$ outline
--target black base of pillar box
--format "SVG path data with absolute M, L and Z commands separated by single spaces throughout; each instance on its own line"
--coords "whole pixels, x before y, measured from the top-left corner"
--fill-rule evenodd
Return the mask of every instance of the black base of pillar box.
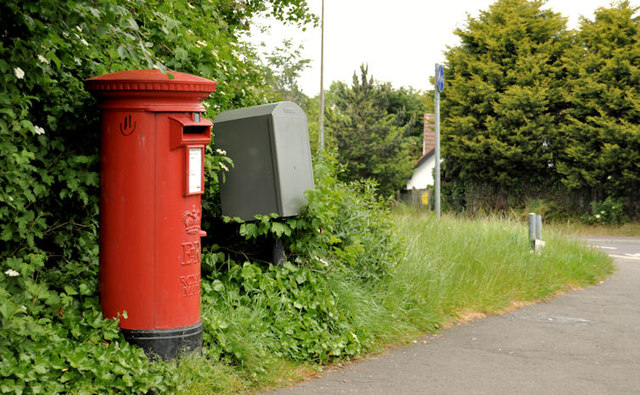
M 202 323 L 201 322 L 192 326 L 179 328 L 160 330 L 141 330 L 121 329 L 126 340 L 130 343 L 141 347 L 150 358 L 155 358 L 159 357 L 165 360 L 169 360 L 174 359 L 188 353 L 197 352 L 201 355 L 202 343 Z

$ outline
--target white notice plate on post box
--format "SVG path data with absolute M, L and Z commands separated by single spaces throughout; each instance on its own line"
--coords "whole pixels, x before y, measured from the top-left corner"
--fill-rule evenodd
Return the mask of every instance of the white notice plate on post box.
M 193 148 L 188 146 L 188 159 L 187 163 L 188 165 L 187 194 L 199 194 L 203 192 L 202 180 L 203 176 L 202 172 L 203 160 L 203 148 L 201 147 Z

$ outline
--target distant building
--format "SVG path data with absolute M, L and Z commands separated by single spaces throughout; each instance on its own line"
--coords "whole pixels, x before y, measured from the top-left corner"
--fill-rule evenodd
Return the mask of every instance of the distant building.
M 406 201 L 413 204 L 422 205 L 426 205 L 423 201 L 425 195 L 431 188 L 434 184 L 435 152 L 435 132 L 434 128 L 435 114 L 424 114 L 423 141 L 423 148 L 421 157 L 417 159 L 412 176 L 408 181 L 405 189 L 400 192 L 399 196 L 400 200 Z

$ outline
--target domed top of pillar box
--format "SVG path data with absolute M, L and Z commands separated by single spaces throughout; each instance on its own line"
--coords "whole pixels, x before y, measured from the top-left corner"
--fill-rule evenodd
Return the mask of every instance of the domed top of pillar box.
M 216 90 L 216 82 L 205 78 L 185 73 L 167 70 L 164 74 L 159 70 L 131 70 L 116 72 L 95 77 L 85 80 L 85 88 L 93 93 L 100 101 L 100 108 L 112 110 L 140 110 L 162 112 L 201 112 L 205 110 L 201 102 Z

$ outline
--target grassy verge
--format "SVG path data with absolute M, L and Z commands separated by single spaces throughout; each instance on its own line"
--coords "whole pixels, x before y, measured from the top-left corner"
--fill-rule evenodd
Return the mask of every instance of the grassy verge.
M 329 288 L 339 302 L 338 310 L 344 313 L 367 352 L 379 352 L 390 345 L 405 343 L 419 334 L 432 331 L 471 313 L 494 314 L 509 308 L 516 302 L 526 302 L 549 298 L 560 292 L 594 284 L 612 272 L 612 262 L 607 256 L 563 235 L 563 229 L 556 228 L 545 230 L 546 248 L 540 256 L 529 252 L 526 224 L 495 218 L 475 219 L 447 216 L 438 221 L 427 215 L 405 208 L 396 210 L 393 215 L 397 228 L 397 236 L 405 239 L 407 249 L 402 261 L 394 268 L 391 275 L 375 282 L 365 282 L 346 271 L 333 271 L 327 274 Z M 200 359 L 192 359 L 181 362 L 178 367 L 184 393 L 230 393 L 253 392 L 259 389 L 282 387 L 307 377 L 321 367 L 289 362 L 281 357 L 263 358 L 255 361 L 256 366 L 232 366 Z M 260 346 L 261 337 L 251 335 L 259 325 L 254 318 L 270 321 L 269 312 L 256 303 L 251 309 L 230 311 L 232 324 L 237 326 L 238 344 L 245 342 L 247 348 L 273 347 L 273 344 Z
M 532 301 L 549 297 L 558 292 L 593 284 L 610 273 L 613 269 L 611 260 L 600 252 L 586 247 L 578 241 L 566 236 L 561 229 L 545 230 L 546 248 L 540 255 L 530 253 L 526 225 L 512 220 L 491 218 L 469 220 L 461 217 L 444 216 L 439 222 L 408 209 L 395 212 L 399 233 L 405 235 L 408 245 L 405 260 L 398 268 L 388 287 L 388 297 L 394 299 L 393 304 L 414 306 L 430 311 L 442 320 L 470 311 L 488 313 L 500 312 L 515 301 Z M 414 301 L 402 295 L 413 295 Z

